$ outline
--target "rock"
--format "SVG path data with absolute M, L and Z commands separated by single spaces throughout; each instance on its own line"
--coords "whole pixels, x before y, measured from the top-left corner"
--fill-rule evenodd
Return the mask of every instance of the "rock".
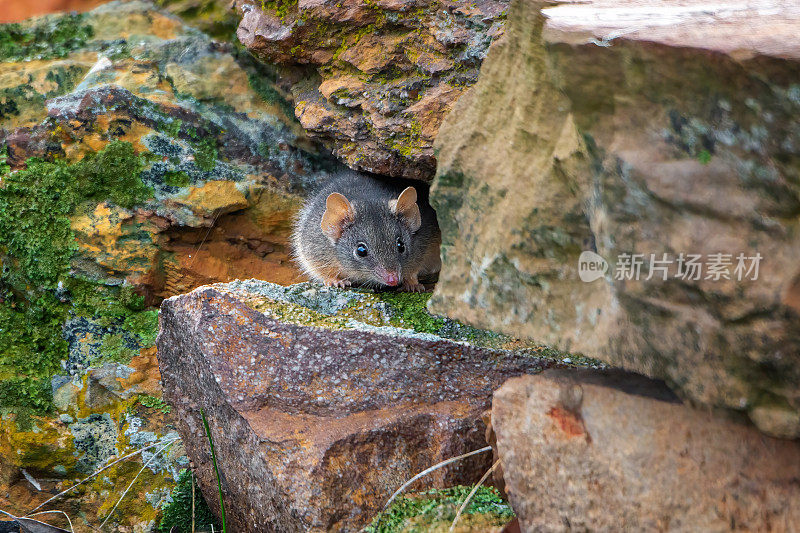
M 102 412 L 92 413 L 80 396 L 69 408 L 78 416 L 63 414 L 58 417 L 29 417 L 27 422 L 14 421 L 14 415 L 4 414 L 0 429 L 0 507 L 17 515 L 23 515 L 50 497 L 84 478 L 96 468 L 107 464 L 117 457 L 156 442 L 167 442 L 178 437 L 173 431 L 164 431 L 166 424 L 162 415 L 156 416 L 134 402 L 120 402 Z M 142 523 L 153 522 L 178 471 L 189 464 L 181 445 L 175 444 L 171 450 L 152 461 L 142 473 L 109 522 L 116 529 L 133 528 Z M 55 501 L 49 508 L 63 509 L 70 515 L 76 530 L 87 530 L 101 522 L 142 466 L 142 462 L 129 460 L 88 482 L 84 491 L 74 491 Z M 40 483 L 42 490 L 37 490 L 19 473 L 23 468 Z M 152 456 L 145 451 L 145 461 Z
M 113 456 L 117 455 L 116 445 L 118 436 L 116 425 L 108 413 L 92 415 L 84 419 L 80 419 L 69 425 L 70 430 L 74 436 L 74 444 L 79 456 L 76 467 L 81 472 L 86 475 L 90 474 L 100 466 L 105 464 Z
M 142 2 L 104 5 L 87 14 L 54 16 L 21 24 L 19 29 L 5 31 L 12 44 L 0 56 L 4 74 L 0 80 L 0 147 L 5 147 L 11 169 L 24 169 L 30 157 L 76 162 L 85 156 L 99 153 L 115 140 L 131 143 L 137 156 L 144 157 L 141 179 L 153 196 L 129 206 L 99 198 L 73 213 L 71 222 L 78 241 L 77 274 L 112 283 L 130 283 L 152 303 L 204 283 L 254 276 L 282 282 L 297 281 L 299 273 L 289 259 L 290 221 L 299 203 L 299 192 L 321 175 L 319 169 L 336 165 L 307 138 L 263 67 L 235 53 L 232 45 L 216 42 L 170 15 Z M 30 49 L 31 34 L 41 41 L 70 32 L 76 33 L 58 49 Z M 257 238 L 268 245 L 259 253 L 231 242 L 231 234 Z M 202 260 L 190 257 L 192 249 L 206 254 Z
M 682 405 L 662 383 L 619 371 L 549 370 L 539 375 L 511 379 L 493 395 L 492 422 L 497 438 L 496 450 L 503 465 L 507 495 L 524 531 L 605 530 L 672 530 L 676 531 L 789 530 L 800 520 L 800 443 L 765 437 L 752 426 Z
M 800 133 L 795 118 L 800 110 L 798 14 L 783 3 L 767 13 L 753 4 L 722 8 L 699 2 L 593 2 L 541 8 L 540 3 L 513 2 L 504 37 L 492 45 L 477 84 L 461 99 L 442 126 L 437 139 L 439 168 L 432 194 L 443 232 L 443 268 L 431 306 L 432 311 L 481 327 L 540 341 L 667 381 L 683 397 L 700 404 L 746 411 L 762 430 L 781 437 L 800 437 L 800 311 L 798 305 L 800 237 L 795 227 L 800 201 L 797 179 Z M 680 255 L 699 254 L 703 269 L 698 280 L 678 273 Z M 584 262 L 586 283 L 578 269 L 582 252 L 597 253 Z M 642 263 L 639 280 L 629 265 Z M 752 266 L 761 258 L 756 281 Z
M 507 0 L 482 0 L 468 4 L 447 0 L 382 1 L 378 2 L 317 0 L 296 2 L 235 2 L 242 17 L 237 34 L 242 43 L 261 60 L 283 66 L 282 83 L 289 87 L 294 99 L 296 115 L 309 135 L 324 142 L 338 158 L 352 168 L 385 175 L 431 181 L 436 165 L 432 144 L 442 121 L 462 93 L 473 83 L 490 43 L 502 33 Z
M 379 295 L 321 288 L 308 283 L 288 287 L 252 280 L 207 286 L 164 301 L 161 309 L 158 354 L 165 397 L 174 408 L 177 424 L 207 500 L 217 513 L 216 482 L 200 415 L 203 408 L 210 426 L 220 470 L 229 526 L 236 531 L 354 531 L 366 524 L 401 484 L 434 463 L 485 446 L 481 413 L 487 408 L 492 391 L 508 377 L 533 372 L 552 364 L 539 347 L 513 351 L 502 347 L 523 344 L 424 314 L 425 295 Z M 424 487 L 442 487 L 475 482 L 490 466 L 490 455 L 481 455 L 436 472 L 424 480 Z M 397 326 L 414 324 L 428 331 L 422 333 Z M 450 332 L 453 341 L 430 332 Z

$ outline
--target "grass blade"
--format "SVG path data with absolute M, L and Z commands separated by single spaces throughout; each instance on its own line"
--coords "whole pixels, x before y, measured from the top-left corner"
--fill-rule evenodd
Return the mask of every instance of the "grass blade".
M 66 512 L 59 510 L 55 510 L 51 511 L 43 511 L 34 513 L 27 516 L 31 517 L 44 514 L 62 514 L 66 519 L 69 524 L 71 533 L 74 533 L 74 528 L 70 518 L 69 517 Z
M 69 492 L 75 488 L 88 481 L 109 468 L 121 462 L 137 455 L 149 449 L 164 443 L 157 442 L 139 449 L 121 458 L 117 459 L 111 463 L 95 471 L 87 477 L 55 495 L 40 504 L 29 512 L 28 515 L 32 514 L 49 503 Z M 175 439 L 172 442 L 179 440 Z
M 7 516 L 13 520 L 20 528 L 22 532 L 27 533 L 70 533 L 70 531 L 50 525 L 32 518 L 18 517 L 0 509 L 0 514 Z M 71 526 L 71 520 L 70 522 L 70 528 Z
M 195 478 L 193 470 L 191 473 L 192 501 L 192 514 L 191 533 L 195 533 Z
M 177 439 L 170 441 L 155 452 L 151 458 L 147 460 L 127 487 L 118 500 L 112 509 L 100 525 L 101 530 L 114 513 L 119 505 L 132 487 L 140 475 L 158 455 L 174 444 Z
M 486 480 L 495 470 L 500 463 L 499 458 L 486 473 L 482 477 L 469 493 L 459 508 L 449 530 L 449 533 L 453 532 L 459 519 L 471 500 Z
M 204 410 L 200 407 L 200 413 L 210 448 L 213 466 L 216 476 L 220 507 L 221 511 L 222 529 L 223 533 L 227 533 L 226 526 L 226 520 L 225 509 L 223 499 L 221 480 L 218 468 L 215 449 L 208 422 L 205 415 Z
M 491 450 L 492 450 L 492 446 L 486 446 L 486 447 L 468 452 L 464 454 L 443 461 L 432 466 L 417 474 L 401 486 L 389 499 L 384 506 L 379 516 L 375 529 L 377 531 L 380 524 L 380 517 L 383 512 L 387 510 L 393 501 L 409 486 L 422 477 L 436 470 L 455 462 L 473 455 Z

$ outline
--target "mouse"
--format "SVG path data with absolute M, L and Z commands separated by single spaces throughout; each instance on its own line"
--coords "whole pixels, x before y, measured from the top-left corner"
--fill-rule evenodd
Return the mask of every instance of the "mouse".
M 295 259 L 305 273 L 311 278 L 328 286 L 343 288 L 354 285 L 370 288 L 392 287 L 409 292 L 422 292 L 426 289 L 419 279 L 436 277 L 441 269 L 440 255 L 441 235 L 435 212 L 428 200 L 428 188 L 426 184 L 409 180 L 385 181 L 371 176 L 353 173 L 341 173 L 331 178 L 307 199 L 296 218 L 292 239 Z

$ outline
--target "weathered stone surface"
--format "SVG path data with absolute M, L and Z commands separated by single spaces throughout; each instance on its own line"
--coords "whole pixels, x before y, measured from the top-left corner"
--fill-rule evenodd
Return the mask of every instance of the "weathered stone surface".
M 402 482 L 439 461 L 485 445 L 481 413 L 488 406 L 492 391 L 510 376 L 539 371 L 553 362 L 536 354 L 542 351 L 515 351 L 481 346 L 505 341 L 501 338 L 444 321 L 438 324 L 457 338 L 475 338 L 474 344 L 391 326 L 404 316 L 399 308 L 375 295 L 301 285 L 286 288 L 255 280 L 203 287 L 162 303 L 158 352 L 165 397 L 174 408 L 180 434 L 197 469 L 200 483 L 213 508 L 216 483 L 200 418 L 201 407 L 208 417 L 221 473 L 229 526 L 236 531 L 354 531 L 367 523 Z M 475 482 L 491 465 L 488 454 L 455 464 L 425 479 L 424 487 L 440 487 Z
M 137 356 L 127 365 L 110 363 L 93 370 L 82 379 L 54 379 L 56 416 L 34 416 L 23 422 L 7 412 L 0 421 L 0 509 L 19 515 L 24 515 L 53 495 L 69 487 L 95 470 L 126 454 L 155 443 L 163 445 L 177 438 L 170 416 L 165 410 L 145 406 L 140 399 L 160 394 L 158 369 L 152 349 L 149 354 Z M 118 531 L 148 531 L 156 524 L 159 510 L 165 504 L 177 473 L 190 464 L 179 441 L 149 463 L 109 521 L 112 528 Z M 111 468 L 87 483 L 85 491 L 74 491 L 48 505 L 42 510 L 63 509 L 70 516 L 76 531 L 89 531 L 100 523 L 142 466 L 142 460 L 132 460 Z M 68 529 L 69 525 L 61 516 L 47 515 L 45 521 Z M 23 470 L 39 483 L 40 489 L 33 486 L 24 476 Z M 144 461 L 151 459 L 158 447 L 144 452 Z
M 518 1 L 511 6 L 506 35 L 492 46 L 478 82 L 458 103 L 439 131 L 439 175 L 431 193 L 443 231 L 443 267 L 431 309 L 475 325 L 541 341 L 668 381 L 684 397 L 703 404 L 746 410 L 759 427 L 775 436 L 800 437 L 800 235 L 797 224 L 800 207 L 800 128 L 796 119 L 800 110 L 800 57 L 795 52 L 800 26 L 796 10 L 779 2 L 764 20 L 754 3 L 725 10 L 704 4 L 721 22 L 710 23 L 697 2 L 630 2 L 614 8 L 607 1 L 540 9 L 542 4 Z M 609 263 L 604 275 L 589 284 L 580 280 L 577 260 L 585 250 L 596 252 Z M 699 279 L 678 277 L 679 254 L 700 254 L 704 267 Z M 739 255 L 761 255 L 757 281 L 736 270 Z M 625 254 L 640 254 L 641 277 L 634 280 L 629 268 L 622 277 Z M 787 36 L 780 47 L 765 33 L 751 34 L 750 27 L 764 24 Z M 708 270 L 716 254 L 730 254 L 720 258 L 725 279 Z M 662 271 L 648 272 L 667 253 L 667 280 Z M 567 17 L 576 12 L 596 13 L 596 17 Z M 618 26 L 631 19 L 630 33 Z M 717 29 L 704 41 L 708 27 Z
M 66 50 L 39 54 L 24 49 L 4 59 L 0 88 L 0 143 L 13 170 L 24 168 L 29 157 L 73 162 L 103 149 L 112 141 L 131 142 L 137 153 L 148 158 L 141 180 L 154 191 L 151 200 L 132 206 L 93 204 L 72 217 L 80 251 L 75 261 L 79 274 L 132 284 L 152 302 L 205 283 L 254 276 L 286 283 L 298 280 L 299 274 L 289 259 L 288 238 L 299 191 L 316 178 L 327 156 L 318 153 L 290 112 L 264 69 L 236 53 L 232 45 L 216 42 L 173 17 L 139 1 L 102 6 L 87 15 L 50 17 L 22 24 L 37 36 L 70 24 L 81 37 L 72 39 Z
M 683 406 L 662 383 L 624 372 L 556 369 L 538 375 L 511 379 L 493 395 L 492 422 L 497 439 L 496 450 L 503 465 L 506 490 L 523 531 L 618 530 L 698 531 L 792 531 L 800 519 L 800 444 L 796 442 L 766 437 L 749 425 Z
M 236 29 L 239 21 L 239 17 L 229 2 L 222 0 L 156 0 L 154 4 L 179 17 L 189 25 L 199 29 L 208 35 L 219 40 L 236 42 Z
M 476 80 L 479 67 L 489 45 L 502 31 L 507 0 L 483 0 L 467 3 L 448 0 L 379 1 L 349 0 L 344 2 L 325 0 L 290 2 L 236 2 L 242 18 L 237 34 L 242 43 L 260 59 L 286 66 L 307 66 L 295 72 L 285 70 L 283 82 L 290 86 L 295 102 L 295 114 L 310 135 L 325 142 L 339 158 L 352 168 L 387 175 L 426 180 L 432 179 L 436 164 L 433 152 L 433 142 L 442 121 L 460 95 Z

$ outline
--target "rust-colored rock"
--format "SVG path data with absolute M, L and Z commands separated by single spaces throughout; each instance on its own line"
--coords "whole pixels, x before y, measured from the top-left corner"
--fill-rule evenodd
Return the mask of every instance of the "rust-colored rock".
M 480 65 L 491 41 L 502 33 L 507 0 L 483 0 L 468 3 L 450 0 L 368 1 L 313 0 L 296 2 L 236 2 L 242 18 L 237 34 L 242 43 L 260 59 L 288 67 L 283 72 L 283 83 L 290 87 L 295 101 L 295 114 L 311 136 L 324 141 L 338 158 L 353 168 L 381 174 L 429 181 L 435 173 L 433 142 L 442 121 L 460 95 L 475 82 Z
M 355 531 L 367 523 L 402 483 L 436 462 L 485 445 L 481 414 L 487 408 L 492 391 L 508 377 L 539 370 L 549 362 L 527 354 L 486 348 L 395 328 L 368 326 L 351 318 L 344 322 L 334 318 L 333 329 L 291 323 L 289 318 L 328 317 L 331 305 L 343 312 L 390 312 L 384 305 L 369 311 L 364 295 L 347 291 L 321 290 L 309 286 L 293 291 L 295 301 L 328 301 L 316 308 L 287 308 L 288 302 L 269 298 L 286 289 L 254 281 L 208 286 L 167 300 L 161 305 L 161 329 L 157 344 L 165 397 L 173 407 L 179 429 L 210 505 L 216 506 L 216 484 L 200 417 L 201 407 L 208 417 L 220 467 L 229 527 L 238 532 L 274 531 Z M 474 483 L 491 465 L 489 454 L 455 464 L 425 479 L 425 488 Z
M 682 405 L 662 383 L 619 371 L 601 371 L 553 369 L 538 375 L 511 379 L 493 395 L 492 422 L 496 437 L 496 451 L 502 463 L 506 490 L 523 532 L 583 530 L 608 531 L 792 531 L 800 519 L 800 443 L 765 437 L 749 424 L 726 419 Z

